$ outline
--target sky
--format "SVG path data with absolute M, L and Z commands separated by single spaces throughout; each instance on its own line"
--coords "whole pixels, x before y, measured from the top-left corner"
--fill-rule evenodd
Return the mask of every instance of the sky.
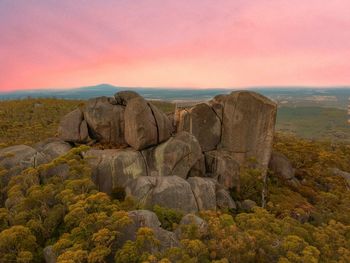
M 350 0 L 164 0 L 0 0 L 0 92 L 22 89 L 57 88 L 77 87 L 107 83 L 119 86 L 216 88 L 225 88 L 255 86 L 305 85 L 314 86 L 350 85 Z

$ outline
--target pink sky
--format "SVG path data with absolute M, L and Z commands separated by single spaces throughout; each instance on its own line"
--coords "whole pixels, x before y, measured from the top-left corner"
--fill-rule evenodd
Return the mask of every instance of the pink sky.
M 0 91 L 33 88 L 54 88 L 75 87 L 105 83 L 123 86 L 180 87 L 239 87 L 261 85 L 350 85 L 350 0 L 344 0 L 176 0 L 92 0 L 88 1 L 21 0 L 1 0 L 0 8 Z

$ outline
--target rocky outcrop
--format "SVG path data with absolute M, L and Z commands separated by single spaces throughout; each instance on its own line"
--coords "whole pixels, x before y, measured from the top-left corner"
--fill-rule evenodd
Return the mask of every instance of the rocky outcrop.
M 242 91 L 233 92 L 225 98 L 223 113 L 222 130 L 222 135 L 220 147 L 222 149 L 231 152 L 234 159 L 242 165 L 245 164 L 248 159 L 253 158 L 256 160 L 258 166 L 266 173 L 271 154 L 277 108 L 275 103 L 263 96 L 254 92 Z
M 180 132 L 175 135 L 165 142 L 155 147 L 142 152 L 147 161 L 149 174 L 150 175 L 167 176 L 172 175 L 176 175 L 183 178 L 187 178 L 188 174 L 191 169 L 202 157 L 201 148 L 197 140 L 194 136 L 187 132 Z
M 204 103 L 200 103 L 189 109 L 184 109 L 176 116 L 179 116 L 177 131 L 186 131 L 194 135 L 197 139 L 203 151 L 207 151 L 214 150 L 220 141 L 221 133 L 221 122 L 219 118 L 213 109 L 208 105 Z
M 151 208 L 155 205 L 159 205 L 165 207 L 175 209 L 189 213 L 198 211 L 198 206 L 194 195 L 192 191 L 191 186 L 187 181 L 177 176 L 169 176 L 165 177 L 155 176 L 143 176 L 136 179 L 132 182 L 126 187 L 126 194 L 135 198 L 142 205 L 147 208 Z
M 240 167 L 238 163 L 234 159 L 231 153 L 226 151 L 220 150 L 216 150 L 214 151 L 210 151 L 205 153 L 205 158 L 206 170 L 212 178 L 215 178 L 218 182 L 220 184 L 227 189 L 234 188 L 238 192 L 240 188 Z
M 125 112 L 125 139 L 128 144 L 137 150 L 142 150 L 146 148 L 151 146 L 156 145 L 166 140 L 170 137 L 172 128 L 169 120 L 165 114 L 161 112 L 153 105 L 141 97 L 135 97 L 129 101 L 126 107 Z
M 123 190 L 127 186 L 129 182 L 138 177 L 147 175 L 147 168 L 141 153 L 130 148 L 126 149 L 118 149 L 100 150 L 94 149 L 90 150 L 84 154 L 84 157 L 93 169 L 93 179 L 98 186 L 100 191 L 110 194 L 116 191 Z
M 58 130 L 59 137 L 64 141 L 68 142 L 77 143 L 84 143 L 88 141 L 89 140 L 89 136 L 87 123 L 84 119 L 84 115 L 82 111 L 78 108 L 64 116 L 61 120 L 60 123 Z
M 124 113 L 125 107 L 118 105 L 116 105 L 116 101 L 112 98 L 104 97 L 98 97 L 100 98 L 90 99 L 86 104 L 83 112 L 84 114 L 84 118 L 88 125 L 89 131 L 91 137 L 99 142 L 108 144 L 119 145 L 125 145 L 124 132 Z

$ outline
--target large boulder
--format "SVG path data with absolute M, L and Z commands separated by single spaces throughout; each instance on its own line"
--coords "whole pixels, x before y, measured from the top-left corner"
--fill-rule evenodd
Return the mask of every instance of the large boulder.
M 83 155 L 92 168 L 93 172 L 93 179 L 98 186 L 100 191 L 110 194 L 122 190 L 134 179 L 140 176 L 147 176 L 147 170 L 146 165 L 141 153 L 130 148 L 125 149 L 111 149 L 103 150 L 93 149 L 88 151 Z
M 43 249 L 43 254 L 45 262 L 46 263 L 56 263 L 57 261 L 57 255 L 54 253 L 53 248 L 52 246 L 48 246 Z
M 279 179 L 284 183 L 288 185 L 293 187 L 297 187 L 300 186 L 299 180 L 295 177 L 295 169 L 293 168 L 291 163 L 287 157 L 281 153 L 277 152 L 272 152 L 271 157 L 269 164 L 269 168 L 272 173 L 272 175 L 277 177 Z
M 221 122 L 219 118 L 213 109 L 208 105 L 204 103 L 201 103 L 196 105 L 189 109 L 183 109 L 180 114 L 176 114 L 179 116 L 177 131 L 186 131 L 192 134 L 196 137 L 200 144 L 203 151 L 207 151 L 214 150 L 220 141 L 221 133 Z
M 30 167 L 36 167 L 41 164 L 45 162 L 45 156 L 40 153 L 35 149 L 29 146 L 23 145 L 15 145 L 17 146 L 12 146 L 0 149 L 0 167 L 6 170 L 5 174 L 1 178 L 1 187 L 5 187 L 8 183 L 12 176 L 14 176 L 18 174 L 24 170 Z
M 198 207 L 195 198 L 190 185 L 187 181 L 177 176 L 169 176 L 165 177 L 155 176 L 143 176 L 137 178 L 126 187 L 126 192 L 127 196 L 131 196 L 141 203 L 140 204 L 147 208 L 151 208 L 156 205 L 160 205 L 161 206 L 183 211 L 188 213 L 193 212 L 198 212 Z
M 33 147 L 42 155 L 44 163 L 48 163 L 57 158 L 69 152 L 72 148 L 70 144 L 58 139 L 53 138 L 40 142 Z M 69 164 L 60 164 L 42 171 L 40 175 L 42 181 L 45 182 L 49 178 L 55 175 L 59 175 L 62 178 L 67 178 L 69 174 Z
M 77 143 L 84 143 L 88 141 L 89 140 L 89 136 L 87 123 L 84 119 L 84 117 L 83 113 L 81 109 L 77 108 L 63 117 L 60 122 L 60 124 L 58 130 L 58 134 L 61 139 L 68 142 Z
M 125 145 L 124 132 L 124 106 L 116 105 L 116 102 L 114 98 L 102 97 L 91 99 L 86 103 L 84 110 L 84 118 L 88 124 L 90 135 L 91 137 L 99 142 L 107 144 L 119 145 Z
M 135 241 L 137 232 L 139 228 L 143 227 L 147 227 L 153 230 L 154 235 L 156 239 L 160 241 L 160 246 L 157 248 L 152 248 L 154 252 L 159 251 L 163 251 L 170 248 L 179 246 L 179 242 L 175 234 L 175 233 L 166 230 L 161 228 L 161 224 L 157 217 L 155 213 L 147 210 L 136 210 L 128 212 L 128 217 L 132 220 L 131 224 L 126 225 L 125 227 L 121 229 L 120 233 L 117 240 L 117 246 L 120 247 L 128 240 Z
M 210 178 L 196 177 L 191 177 L 187 180 L 190 185 L 196 201 L 199 210 L 216 210 L 216 181 Z
M 180 132 L 175 135 L 165 142 L 161 144 L 156 147 L 143 151 L 143 154 L 147 160 L 149 175 L 156 175 L 163 176 L 176 175 L 186 179 L 191 169 L 202 157 L 201 148 L 197 140 L 194 136 L 187 132 Z
M 240 164 L 244 164 L 249 159 L 254 158 L 259 168 L 265 173 L 269 162 L 272 149 L 272 145 L 273 139 L 277 107 L 276 103 L 258 93 L 246 91 L 237 91 L 232 93 L 226 97 L 223 112 L 222 135 L 220 148 L 232 152 L 234 157 Z
M 216 179 L 224 188 L 229 189 L 233 188 L 238 192 L 240 188 L 240 167 L 237 161 L 233 157 L 231 153 L 226 151 L 220 150 L 216 150 L 214 151 L 210 151 L 205 153 L 205 159 L 206 169 L 207 173 L 209 173 L 211 177 Z
M 195 233 L 197 238 L 201 238 L 207 235 L 208 233 L 208 223 L 204 220 L 198 216 L 194 214 L 186 214 L 181 220 L 178 226 L 175 231 L 175 233 L 179 239 L 183 239 L 188 238 L 186 234 L 190 234 L 193 235 L 193 226 L 195 229 Z
M 137 150 L 142 150 L 146 148 L 151 146 L 156 145 L 168 139 L 171 135 L 172 126 L 169 120 L 165 114 L 161 112 L 158 108 L 141 97 L 136 97 L 128 101 L 125 111 L 125 139 L 128 144 Z
M 39 152 L 43 154 L 48 160 L 52 160 L 60 156 L 65 154 L 71 150 L 72 146 L 68 143 L 64 141 L 55 138 L 51 138 L 38 143 L 33 147 Z
M 234 201 L 227 190 L 223 189 L 218 189 L 216 193 L 216 203 L 218 208 L 221 209 L 236 209 L 236 205 Z

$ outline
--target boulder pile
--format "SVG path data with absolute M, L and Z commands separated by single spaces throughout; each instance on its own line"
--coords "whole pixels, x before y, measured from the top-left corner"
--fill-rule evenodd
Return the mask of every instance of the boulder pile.
M 235 201 L 231 198 L 230 191 L 240 191 L 240 170 L 248 164 L 260 169 L 263 174 L 267 171 L 271 155 L 274 130 L 277 107 L 275 103 L 260 94 L 246 91 L 239 91 L 226 95 L 220 95 L 205 103 L 201 103 L 187 108 L 178 108 L 172 116 L 165 114 L 153 104 L 134 92 L 130 91 L 117 92 L 113 97 L 102 97 L 91 99 L 85 104 L 63 117 L 58 130 L 59 138 L 40 143 L 33 147 L 23 145 L 10 147 L 0 150 L 0 165 L 9 171 L 2 178 L 2 185 L 6 184 L 11 176 L 24 169 L 46 163 L 67 152 L 73 147 L 80 144 L 87 144 L 92 147 L 82 155 L 91 167 L 93 172 L 93 179 L 100 191 L 110 194 L 123 190 L 126 196 L 132 196 L 146 209 L 151 209 L 155 204 L 189 213 L 210 209 L 214 210 L 218 208 L 236 209 Z M 269 166 L 276 169 L 279 176 L 289 180 L 293 178 L 288 163 L 280 164 L 280 156 L 274 154 L 273 163 Z M 66 167 L 63 166 L 47 173 L 59 172 L 64 174 Z

